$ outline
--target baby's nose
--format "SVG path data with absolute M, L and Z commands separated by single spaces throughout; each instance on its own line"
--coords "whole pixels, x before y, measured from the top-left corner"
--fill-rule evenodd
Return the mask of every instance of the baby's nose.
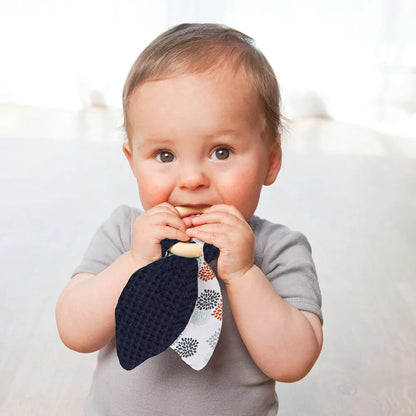
M 203 187 L 207 187 L 209 183 L 209 179 L 207 175 L 200 166 L 195 165 L 195 166 L 186 167 L 181 169 L 180 175 L 178 183 L 178 186 L 183 189 L 190 189 L 192 190 Z

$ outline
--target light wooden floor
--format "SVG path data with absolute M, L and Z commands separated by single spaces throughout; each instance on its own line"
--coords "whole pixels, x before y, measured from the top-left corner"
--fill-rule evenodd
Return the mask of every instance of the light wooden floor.
M 325 342 L 321 357 L 312 372 L 300 383 L 276 385 L 281 404 L 279 416 L 358 416 L 379 415 L 416 416 L 416 226 L 416 140 L 377 134 L 358 127 L 317 119 L 306 119 L 293 123 L 283 141 L 284 159 L 283 168 L 276 184 L 265 189 L 257 214 L 304 232 L 311 242 L 323 294 Z M 81 355 L 66 349 L 58 338 L 54 318 L 55 303 L 95 230 L 117 205 L 124 203 L 135 205 L 139 203 L 135 182 L 121 151 L 122 140 L 116 128 L 121 122 L 120 112 L 97 110 L 77 113 L 60 110 L 42 110 L 1 106 L 0 111 L 0 157 L 1 225 L 0 256 L 1 271 L 0 312 L 0 415 L 80 415 L 95 363 L 95 355 Z

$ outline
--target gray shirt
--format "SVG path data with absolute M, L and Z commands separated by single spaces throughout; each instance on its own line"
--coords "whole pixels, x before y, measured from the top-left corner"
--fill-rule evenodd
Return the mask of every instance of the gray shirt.
M 209 363 L 200 371 L 193 370 L 171 349 L 149 359 L 131 371 L 123 370 L 118 361 L 114 339 L 99 352 L 91 388 L 85 405 L 85 414 L 89 416 L 158 416 L 194 416 L 199 414 L 208 415 L 268 416 L 277 414 L 278 401 L 275 391 L 275 383 L 258 368 L 250 356 L 240 336 L 232 315 L 224 283 L 219 279 L 223 300 L 223 323 L 219 341 Z M 322 320 L 320 291 L 309 243 L 303 234 L 291 230 L 284 226 L 253 216 L 249 222 L 255 237 L 254 262 L 268 278 L 279 295 L 298 309 L 313 312 Z M 79 266 L 74 270 L 73 275 L 82 272 L 97 274 L 101 272 L 131 247 L 131 232 L 134 221 L 141 213 L 138 209 L 124 205 L 117 208 L 110 217 L 96 232 Z M 215 261 L 209 265 L 216 271 Z

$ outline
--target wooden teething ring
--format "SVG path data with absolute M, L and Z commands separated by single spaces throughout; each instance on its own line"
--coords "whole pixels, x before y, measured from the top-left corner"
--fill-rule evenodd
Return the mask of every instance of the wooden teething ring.
M 194 258 L 201 257 L 203 253 L 202 248 L 198 244 L 191 242 L 178 242 L 172 246 L 169 250 L 169 252 L 175 255 L 183 257 Z M 204 212 L 208 207 L 208 206 L 193 207 L 189 206 L 176 206 L 177 211 L 178 211 L 181 218 L 194 214 L 199 214 Z

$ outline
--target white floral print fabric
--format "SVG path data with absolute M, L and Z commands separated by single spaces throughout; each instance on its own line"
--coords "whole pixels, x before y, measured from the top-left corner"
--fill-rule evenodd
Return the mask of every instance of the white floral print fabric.
M 219 339 L 222 325 L 222 296 L 218 280 L 213 271 L 205 261 L 203 257 L 197 258 L 198 264 L 198 297 L 191 317 L 186 327 L 170 347 L 190 366 L 196 370 L 200 370 L 206 366 L 212 355 Z

